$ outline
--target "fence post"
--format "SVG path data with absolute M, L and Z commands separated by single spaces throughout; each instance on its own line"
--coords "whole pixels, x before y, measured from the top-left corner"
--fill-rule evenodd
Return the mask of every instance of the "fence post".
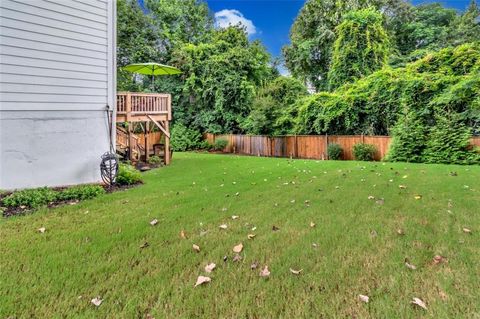
M 297 158 L 298 158 L 298 150 L 297 139 L 297 135 L 295 135 L 294 140 L 294 157 Z
M 326 154 L 325 158 L 328 160 L 329 159 L 328 150 L 328 144 L 329 146 L 328 139 L 328 135 L 326 132 L 325 137 L 326 137 L 325 142 L 325 150 Z

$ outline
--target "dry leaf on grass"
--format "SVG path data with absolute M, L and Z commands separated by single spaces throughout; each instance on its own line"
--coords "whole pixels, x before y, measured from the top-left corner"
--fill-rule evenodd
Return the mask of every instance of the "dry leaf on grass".
M 416 195 L 413 197 L 417 200 L 420 200 L 422 197 L 422 195 Z
M 433 264 L 437 264 L 446 263 L 447 261 L 446 257 L 439 255 L 437 255 L 433 257 Z
M 365 302 L 363 303 L 368 303 L 369 301 L 369 297 L 365 295 L 359 294 L 358 296 L 360 301 Z
M 259 275 L 262 277 L 269 277 L 270 273 L 270 272 L 267 265 L 265 265 L 263 269 L 260 273 Z
M 251 240 L 251 239 L 255 238 L 256 235 L 254 234 L 249 234 L 248 233 L 247 238 Z
M 258 263 L 256 260 L 255 262 L 250 265 L 252 266 L 250 266 L 252 270 L 254 270 L 258 268 Z
M 369 196 L 368 197 L 369 200 L 374 200 L 375 198 L 375 197 L 371 195 Z
M 180 235 L 181 238 L 183 239 L 187 239 L 187 236 L 184 230 L 181 230 Z
M 280 228 L 274 225 L 272 227 L 272 231 L 276 231 L 280 230 Z
M 192 248 L 193 250 L 197 252 L 200 252 L 200 247 L 198 245 L 194 244 L 193 243 Z
M 402 236 L 406 234 L 405 233 L 403 229 L 398 229 L 396 230 L 397 234 Z
M 233 247 L 233 252 L 238 253 L 240 253 L 243 249 L 243 244 L 241 243 Z
M 141 245 L 140 246 L 141 249 L 145 248 L 149 246 L 149 243 L 147 242 L 145 242 Z
M 312 221 L 311 223 L 310 221 L 310 227 L 313 228 L 317 225 Z
M 205 269 L 205 272 L 210 273 L 216 268 L 216 264 L 214 263 L 210 263 L 206 265 L 204 269 Z
M 408 259 L 405 259 L 405 266 L 410 269 L 412 270 L 416 270 L 417 268 L 416 266 L 410 263 Z
M 379 205 L 383 205 L 384 204 L 384 200 L 385 199 L 381 198 L 377 200 L 376 201 L 375 203 Z
M 103 301 L 104 300 L 100 299 L 100 297 L 97 297 L 93 299 L 92 298 L 91 303 L 97 307 L 100 306 Z
M 471 230 L 467 228 L 464 228 L 462 229 L 464 233 L 472 234 L 471 233 L 472 231 Z
M 150 221 L 150 225 L 154 226 L 158 224 L 158 220 L 156 219 L 152 219 L 154 220 Z
M 223 224 L 219 226 L 219 228 L 224 230 L 228 228 L 228 225 L 224 224 Z
M 416 297 L 414 297 L 412 301 L 411 302 L 411 303 L 420 307 L 426 310 L 427 310 L 427 308 L 425 302 L 420 299 Z
M 45 227 L 40 227 L 42 228 L 38 228 L 38 232 L 43 233 L 45 233 L 46 229 Z
M 299 275 L 303 270 L 304 269 L 296 270 L 291 268 L 289 269 L 291 273 L 295 275 Z
M 404 185 L 399 185 L 399 188 L 401 189 L 405 189 L 408 187 Z
M 203 284 L 207 283 L 211 281 L 211 278 L 209 277 L 203 276 L 199 276 L 197 279 L 197 280 L 194 287 L 196 287 Z
M 239 254 L 235 254 L 232 260 L 234 262 L 238 262 L 242 260 L 242 258 Z
M 239 218 L 239 216 L 235 215 L 234 215 L 230 217 L 234 220 L 235 220 Z

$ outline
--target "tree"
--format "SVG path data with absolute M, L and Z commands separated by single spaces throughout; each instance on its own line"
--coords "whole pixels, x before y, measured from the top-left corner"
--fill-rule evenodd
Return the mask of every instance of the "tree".
M 393 30 L 400 21 L 404 21 L 409 14 L 410 5 L 402 0 L 308 0 L 302 8 L 293 25 L 290 32 L 290 40 L 291 44 L 283 48 L 283 53 L 286 65 L 294 77 L 298 78 L 307 83 L 312 85 L 318 90 L 326 89 L 328 84 L 327 77 L 331 60 L 331 54 L 336 37 L 335 32 L 336 27 L 342 22 L 342 17 L 346 12 L 373 7 L 379 9 L 384 13 L 387 30 Z
M 480 41 L 480 8 L 475 0 L 471 0 L 471 1 L 467 9 L 457 20 L 453 25 L 452 43 L 455 45 L 464 44 L 462 43 Z
M 346 14 L 343 21 L 336 29 L 336 39 L 332 55 L 332 63 L 328 75 L 329 89 L 333 90 L 346 83 L 354 81 L 370 74 L 386 65 L 390 50 L 390 44 L 388 36 L 383 27 L 383 17 L 379 12 L 373 9 L 364 9 Z
M 307 89 L 299 80 L 289 77 L 279 76 L 274 80 L 267 83 L 260 87 L 252 105 L 252 110 L 242 125 L 242 128 L 249 134 L 276 135 L 282 135 L 292 133 L 294 125 L 294 119 L 297 114 L 297 104 L 298 100 L 307 95 Z
M 184 73 L 184 84 L 180 103 L 174 107 L 174 115 L 177 121 L 202 131 L 214 133 L 241 132 L 241 124 L 249 113 L 256 91 L 256 87 L 271 75 L 271 69 L 268 64 L 269 56 L 265 48 L 257 41 L 250 42 L 245 31 L 239 27 L 229 27 L 229 28 L 213 31 L 211 41 L 198 44 L 186 44 L 174 52 L 173 63 L 181 68 Z

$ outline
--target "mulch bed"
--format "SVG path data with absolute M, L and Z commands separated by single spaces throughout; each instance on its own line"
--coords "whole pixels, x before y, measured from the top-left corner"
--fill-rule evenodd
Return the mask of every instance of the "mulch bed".
M 12 194 L 14 192 L 5 192 L 0 194 L 0 208 L 2 212 L 3 217 L 7 217 L 25 215 L 33 212 L 37 209 L 22 206 L 18 207 L 2 207 L 1 203 L 4 198 Z M 108 185 L 100 185 L 105 189 L 106 193 L 111 193 L 126 190 L 140 185 L 144 183 L 139 183 L 132 185 L 114 185 L 109 187 Z M 50 203 L 46 206 L 49 208 L 53 208 L 66 205 L 75 205 L 79 203 L 79 200 L 69 200 L 67 201 L 63 200 L 59 200 Z M 61 191 L 66 189 L 69 187 L 54 187 L 53 190 L 56 191 Z

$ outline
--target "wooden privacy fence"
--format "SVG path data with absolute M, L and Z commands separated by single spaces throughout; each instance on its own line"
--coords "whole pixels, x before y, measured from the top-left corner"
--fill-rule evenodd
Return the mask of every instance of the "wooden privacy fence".
M 216 135 L 208 133 L 203 137 L 208 141 L 213 144 L 216 139 L 223 139 L 229 141 L 223 152 L 260 156 L 273 157 L 287 157 L 311 159 L 328 159 L 327 148 L 329 144 L 339 144 L 343 150 L 343 160 L 354 160 L 353 147 L 355 144 L 362 143 L 375 145 L 376 149 L 375 160 L 381 160 L 387 153 L 391 140 L 390 136 L 339 135 L 306 135 L 284 136 L 271 137 L 267 136 L 241 135 L 230 134 L 224 135 Z M 471 140 L 472 145 L 480 146 L 480 137 L 476 137 Z

